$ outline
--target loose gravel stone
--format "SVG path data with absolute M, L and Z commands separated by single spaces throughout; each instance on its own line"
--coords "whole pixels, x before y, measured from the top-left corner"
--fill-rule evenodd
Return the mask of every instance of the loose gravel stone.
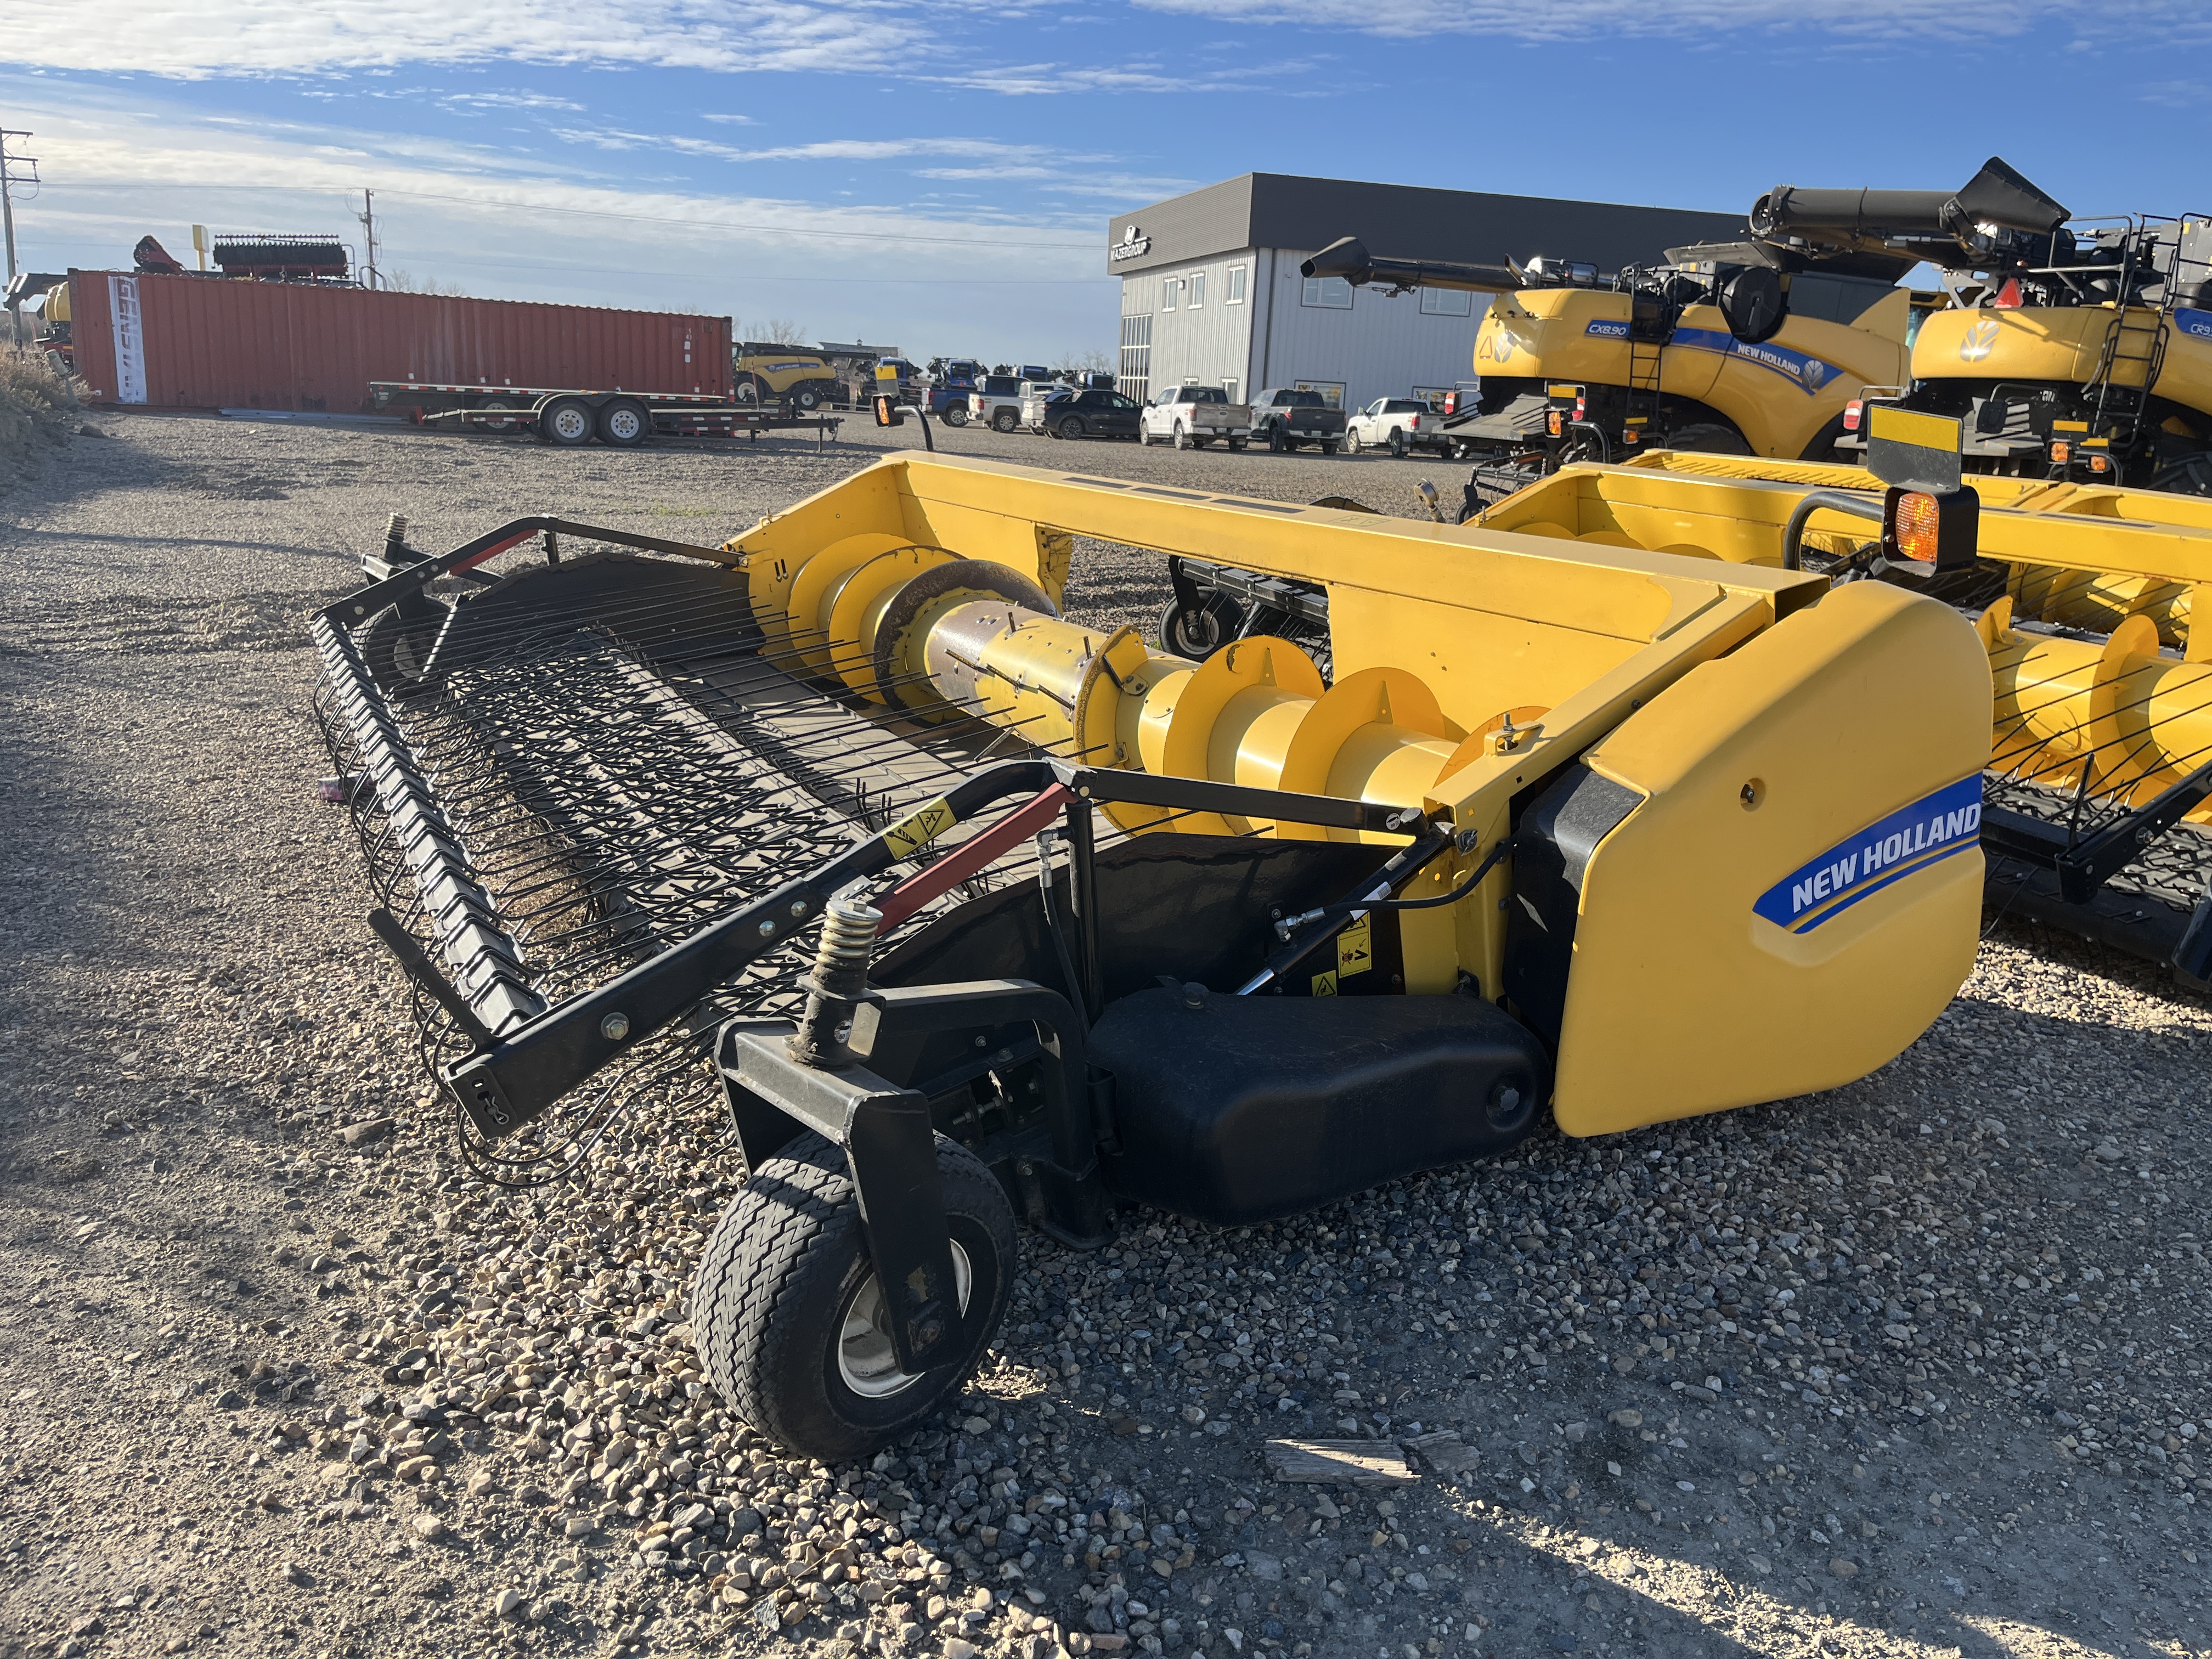
M 533 1651 L 804 1651 L 1335 1655 L 1698 1650 L 1711 1638 L 1762 1651 L 1885 1654 L 1987 1645 L 1989 1628 L 2081 1629 L 2122 1607 L 2142 1644 L 2212 1645 L 2193 1569 L 2205 1546 L 2203 1188 L 2208 1013 L 2131 966 L 1999 923 L 1964 994 L 1904 1058 L 1843 1091 L 1593 1141 L 1541 1134 L 1505 1160 L 1408 1180 L 1293 1220 L 1226 1231 L 1137 1210 L 1090 1256 L 1028 1236 L 1005 1328 L 973 1385 L 941 1416 L 861 1467 L 820 1467 L 765 1443 L 714 1396 L 693 1352 L 686 1298 L 696 1256 L 744 1174 L 710 1109 L 648 1102 L 562 1188 L 507 1194 L 471 1180 L 416 1063 L 405 988 L 368 939 L 344 813 L 318 805 L 303 613 L 341 590 L 392 507 L 411 512 L 422 545 L 450 545 L 525 510 L 636 519 L 717 541 L 869 458 L 768 441 L 732 454 L 570 452 L 404 431 L 121 416 L 0 507 L 0 782 L 17 833 L 0 845 L 7 1174 L 0 1195 L 0 1395 L 15 1413 L 0 1463 L 26 1525 L 4 1537 L 6 1627 L 58 1646 L 78 1618 L 129 1619 L 141 1651 L 183 1637 L 266 1650 L 440 1655 L 519 1638 Z M 941 434 L 947 449 L 1293 501 L 1339 493 L 1410 515 L 1422 464 L 1066 446 L 972 430 Z M 1264 1443 L 1341 1437 L 1399 1448 L 1421 1477 L 1390 1494 L 1274 1484 Z M 1155 556 L 1079 544 L 1071 613 L 1148 627 L 1165 590 Z

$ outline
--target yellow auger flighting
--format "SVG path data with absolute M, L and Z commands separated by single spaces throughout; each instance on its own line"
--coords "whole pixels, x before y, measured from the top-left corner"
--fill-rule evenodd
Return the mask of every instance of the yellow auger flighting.
M 1911 583 L 1956 605 L 1973 623 L 1987 654 L 1994 701 L 1984 844 L 1990 855 L 1990 908 L 2080 934 L 2172 969 L 2184 984 L 2201 986 L 2212 971 L 2212 628 L 2198 625 L 2212 605 L 2212 500 L 2075 480 L 1974 476 L 1976 557 L 1936 578 L 1926 550 L 1904 550 L 1874 533 L 1887 486 L 1863 467 L 1654 452 L 1623 466 L 1577 464 L 1489 507 L 1475 521 L 1481 528 L 1606 545 L 1666 548 L 1729 562 L 1783 567 L 1796 549 L 1838 584 L 1872 578 Z M 1875 404 L 1869 413 L 1872 435 L 1893 425 L 1972 448 L 1958 421 Z
M 624 1105 L 718 1081 L 750 1174 L 712 1237 L 690 1312 L 709 1375 L 750 1422 L 816 1455 L 853 1456 L 915 1422 L 968 1376 L 1006 1303 L 1017 1212 L 1070 1244 L 1103 1243 L 1114 1197 L 1224 1224 L 1273 1218 L 1517 1144 L 1548 1112 L 1567 1133 L 1589 1135 L 1838 1087 L 1884 1065 L 1927 1028 L 1972 967 L 1981 908 L 1980 811 L 1990 727 L 1988 658 L 1969 621 L 1901 587 L 1512 531 L 1468 529 L 945 458 L 888 459 L 714 550 L 548 519 L 523 520 L 435 558 L 393 542 L 360 590 L 317 618 L 325 724 L 386 907 L 375 923 L 415 983 L 471 1154 L 503 1180 L 560 1171 Z M 1210 562 L 1307 598 L 1326 621 L 1328 672 L 1293 639 L 1252 634 L 1198 661 L 1062 613 L 1074 537 Z

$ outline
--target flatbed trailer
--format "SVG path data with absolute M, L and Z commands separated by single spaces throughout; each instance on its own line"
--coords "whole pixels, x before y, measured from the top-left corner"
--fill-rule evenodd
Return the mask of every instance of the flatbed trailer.
M 814 430 L 823 445 L 837 435 L 839 417 L 793 415 L 737 403 L 716 394 L 637 392 L 623 390 L 438 384 L 410 381 L 371 381 L 368 388 L 376 408 L 404 410 L 417 425 L 441 424 L 495 434 L 532 432 L 544 442 L 574 447 L 596 441 L 617 447 L 635 447 L 658 436 L 727 438 L 772 430 Z

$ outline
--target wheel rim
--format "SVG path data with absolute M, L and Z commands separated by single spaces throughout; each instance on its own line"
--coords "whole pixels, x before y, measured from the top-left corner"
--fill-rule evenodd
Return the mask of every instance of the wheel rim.
M 620 441 L 630 441 L 640 435 L 641 420 L 635 410 L 625 409 L 617 410 L 609 418 L 610 433 Z
M 495 432 L 506 432 L 513 429 L 515 423 L 511 418 L 502 419 L 495 418 L 483 423 L 487 429 Z M 514 407 L 511 404 L 495 399 L 488 401 L 480 406 L 484 412 L 504 414 Z
M 839 1377 L 854 1394 L 867 1399 L 884 1399 L 903 1391 L 921 1380 L 921 1376 L 899 1370 L 887 1326 L 883 1291 L 878 1278 L 872 1271 L 857 1290 L 841 1324 L 837 1356 Z M 959 1314 L 966 1314 L 972 1291 L 973 1271 L 967 1252 L 957 1240 L 950 1243 Z
M 1080 422 L 1072 419 L 1062 423 L 1060 430 L 1064 438 L 1073 438 L 1080 436 L 1084 429 Z
M 572 406 L 557 410 L 551 420 L 556 435 L 562 440 L 573 441 L 581 437 L 588 429 L 586 416 L 582 410 Z

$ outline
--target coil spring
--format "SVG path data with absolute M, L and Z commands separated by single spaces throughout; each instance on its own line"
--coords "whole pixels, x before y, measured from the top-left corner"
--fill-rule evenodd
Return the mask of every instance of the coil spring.
M 386 544 L 387 549 L 400 549 L 405 546 L 409 526 L 409 520 L 405 514 L 395 512 L 388 514 L 386 533 Z
M 823 988 L 848 995 L 860 988 L 872 955 L 883 913 L 862 901 L 834 897 L 826 908 L 815 966 L 815 979 Z

